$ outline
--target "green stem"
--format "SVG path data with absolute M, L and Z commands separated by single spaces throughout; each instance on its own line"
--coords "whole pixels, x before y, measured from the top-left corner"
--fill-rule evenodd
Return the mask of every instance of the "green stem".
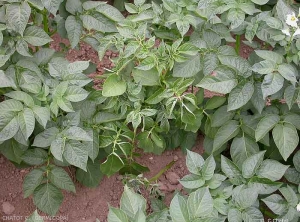
M 170 162 L 168 165 L 167 165 L 161 170 L 160 170 L 158 174 L 157 174 L 153 177 L 150 179 L 149 178 L 149 182 L 153 182 L 157 181 L 159 177 L 172 167 L 174 165 L 175 161 Z
M 236 41 L 235 50 L 238 55 L 239 55 L 241 43 L 241 36 L 240 35 L 236 35 Z

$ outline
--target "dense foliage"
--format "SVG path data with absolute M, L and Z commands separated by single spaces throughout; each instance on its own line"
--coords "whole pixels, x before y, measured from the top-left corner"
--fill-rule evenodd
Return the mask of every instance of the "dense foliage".
M 197 191 L 190 194 L 187 205 L 193 208 L 185 221 L 190 221 L 198 217 L 212 217 L 222 221 L 227 217 L 232 221 L 250 221 L 254 218 L 263 218 L 258 206 L 263 203 L 280 218 L 287 218 L 291 221 L 297 221 L 296 202 L 298 202 L 300 177 L 298 144 L 300 127 L 299 90 L 300 29 L 298 25 L 298 7 L 283 0 L 170 0 L 154 1 L 137 0 L 124 5 L 129 14 L 125 18 L 119 10 L 103 2 L 78 0 L 8 0 L 0 2 L 0 47 L 0 86 L 4 101 L 0 103 L 0 152 L 19 167 L 36 166 L 24 179 L 24 197 L 32 195 L 34 202 L 39 209 L 51 215 L 56 214 L 63 199 L 61 189 L 75 192 L 75 187 L 70 177 L 62 167 L 72 165 L 77 167 L 76 178 L 86 186 L 98 186 L 103 174 L 110 176 L 116 172 L 138 174 L 148 170 L 134 161 L 137 148 L 160 155 L 164 150 L 180 147 L 185 153 L 194 145 L 199 130 L 205 135 L 204 145 L 206 161 L 188 151 L 188 158 L 194 158 L 194 167 L 188 165 L 192 174 L 183 178 L 181 182 L 186 188 Z M 119 57 L 114 60 L 115 67 L 103 74 L 102 90 L 96 91 L 86 73 L 92 73 L 94 66 L 87 61 L 68 62 L 63 52 L 56 52 L 48 47 L 52 36 L 56 32 L 69 39 L 72 48 L 78 47 L 80 41 L 86 42 L 97 51 L 101 60 L 107 49 L 119 52 Z M 240 56 L 241 35 L 245 36 L 245 43 L 256 50 L 246 59 Z M 228 196 L 218 199 L 218 187 L 229 187 Z M 210 208 L 199 208 L 206 211 L 198 213 L 199 202 L 193 202 L 197 196 Z M 213 98 L 204 98 L 204 89 L 217 93 Z M 176 195 L 175 202 L 184 208 L 185 200 Z M 252 199 L 240 199 L 250 194 L 255 194 Z M 235 44 L 235 48 L 231 47 L 227 43 Z M 279 181 L 284 174 L 286 179 Z M 233 213 L 238 219 L 232 219 Z M 133 197 L 142 201 L 141 197 Z M 131 219 L 135 216 L 130 212 Z

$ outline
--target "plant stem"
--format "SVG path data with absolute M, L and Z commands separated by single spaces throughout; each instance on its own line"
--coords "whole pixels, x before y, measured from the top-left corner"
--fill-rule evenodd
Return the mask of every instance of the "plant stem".
M 152 182 L 157 181 L 160 176 L 168 170 L 174 165 L 175 161 L 172 161 L 161 170 L 156 175 L 150 179 L 149 178 L 149 182 Z
M 240 35 L 236 35 L 236 41 L 235 50 L 238 55 L 239 55 L 241 42 L 241 36 Z

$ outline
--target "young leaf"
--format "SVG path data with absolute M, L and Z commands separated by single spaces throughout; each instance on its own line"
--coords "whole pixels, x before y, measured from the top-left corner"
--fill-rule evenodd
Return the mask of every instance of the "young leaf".
M 78 21 L 75 16 L 68 16 L 67 20 L 66 18 L 65 27 L 67 32 L 68 38 L 70 42 L 72 48 L 75 48 L 78 44 L 79 43 L 83 28 L 81 22 Z
M 247 158 L 242 165 L 242 174 L 244 178 L 249 178 L 253 177 L 256 173 L 257 170 L 263 161 L 264 155 L 266 151 L 262 151 L 260 152 L 255 154 Z
M 200 176 L 198 175 L 191 174 L 184 176 L 180 181 L 180 182 L 183 186 L 184 187 L 188 189 L 196 189 L 201 187 L 205 184 L 205 180 Z
M 111 207 L 109 207 L 109 211 L 107 219 L 109 220 L 107 221 L 114 222 L 129 222 L 127 215 L 121 210 L 117 208 Z
M 103 96 L 108 97 L 118 96 L 123 94 L 126 90 L 127 86 L 126 87 L 126 82 L 125 82 L 122 80 L 120 80 L 118 75 L 114 74 L 110 76 L 106 79 L 106 80 L 103 85 L 103 90 L 102 92 Z
M 74 193 L 76 192 L 74 184 L 72 180 L 66 171 L 62 168 L 57 167 L 53 167 L 50 171 L 48 175 L 48 177 L 51 183 L 57 187 L 64 190 L 71 191 Z
M 176 194 L 174 198 L 172 200 L 170 204 L 170 216 L 172 217 L 172 221 L 177 222 L 189 222 L 189 214 L 186 201 L 183 197 L 178 194 Z
M 83 144 L 77 141 L 68 141 L 70 142 L 66 143 L 65 150 L 63 154 L 63 156 L 67 162 L 84 170 L 85 172 L 88 159 L 88 153 Z
M 190 172 L 197 175 L 200 175 L 200 171 L 204 163 L 204 158 L 203 160 L 202 156 L 197 153 L 187 150 L 186 163 L 187 167 L 189 171 Z
M 218 130 L 216 136 L 215 134 L 215 139 L 213 145 L 213 151 L 217 151 L 220 147 L 228 141 L 233 138 L 239 133 L 240 129 L 238 121 L 234 120 L 230 120 Z
M 283 123 L 285 124 L 277 124 L 273 130 L 272 133 L 274 140 L 275 143 L 278 148 L 280 153 L 284 159 L 285 160 L 289 159 L 288 158 L 293 152 L 298 145 L 299 141 L 298 133 L 297 132 L 296 128 L 292 125 L 288 123 Z
M 201 171 L 201 175 L 204 180 L 209 180 L 213 177 L 216 166 L 216 163 L 213 156 L 212 155 L 208 157 L 205 161 L 204 165 L 202 167 Z
M 18 120 L 21 131 L 25 139 L 28 140 L 28 139 L 33 132 L 35 125 L 35 121 L 34 114 L 32 110 L 28 108 L 25 108 L 23 111 L 18 114 Z
M 101 170 L 105 175 L 110 176 L 114 174 L 120 170 L 124 165 L 123 161 L 120 158 L 117 154 L 110 154 L 107 158 L 105 162 L 103 162 L 101 166 Z
M 56 187 L 50 183 L 46 183 L 41 185 L 34 191 L 33 197 L 34 203 L 41 211 L 42 211 L 52 216 L 56 215 L 63 200 L 63 196 L 60 190 Z
M 63 1 L 64 0 L 41 0 L 45 8 L 51 13 L 52 13 L 55 17 L 58 10 L 60 5 Z
M 270 179 L 272 181 L 276 181 L 280 180 L 285 173 L 289 166 L 284 165 L 277 161 L 267 159 L 266 161 L 265 159 L 257 171 L 257 174 L 259 177 L 266 178 Z
M 230 92 L 228 100 L 228 110 L 226 111 L 230 111 L 238 109 L 247 104 L 248 102 L 251 98 L 254 92 L 254 88 L 253 83 L 249 82 L 248 82 L 243 85 L 239 85 L 234 89 Z
M 38 214 L 37 210 L 35 210 L 33 214 L 28 217 L 25 222 L 44 222 L 43 218 Z
M 70 139 L 70 140 L 87 141 L 92 141 L 93 139 L 89 136 L 87 132 L 79 127 L 75 126 L 73 126 L 69 128 L 65 133 L 66 138 Z
M 48 43 L 52 40 L 44 30 L 36 26 L 30 26 L 25 30 L 24 35 L 24 37 L 23 37 L 25 41 L 34 46 L 42 46 Z
M 253 140 L 246 136 L 242 136 L 244 137 L 235 137 L 233 141 L 232 142 L 230 149 L 230 154 L 232 159 L 241 170 L 244 161 L 252 155 L 253 155 L 259 152 L 259 147 L 257 143 Z
M 28 22 L 31 13 L 31 9 L 29 5 L 26 1 L 24 1 L 20 4 L 8 4 L 7 8 L 6 9 L 6 16 L 8 24 L 13 30 L 17 32 L 22 36 L 23 36 L 24 31 Z
M 280 117 L 278 115 L 274 114 L 270 114 L 261 119 L 257 126 L 256 130 L 255 131 L 255 137 L 256 141 L 258 141 L 262 139 L 280 120 Z
M 146 200 L 141 196 L 135 193 L 129 188 L 126 185 L 124 188 L 124 191 L 121 198 L 120 209 L 126 213 L 129 216 L 132 220 L 140 209 L 142 212 L 145 212 L 146 208 Z
M 34 169 L 29 173 L 25 176 L 23 183 L 23 188 L 24 198 L 26 198 L 33 194 L 34 190 L 42 183 L 44 177 L 44 173 L 46 173 L 40 168 L 36 168 L 38 169 Z
M 201 188 L 196 191 L 190 194 L 187 203 L 189 214 L 191 218 L 203 217 L 207 216 L 211 214 L 213 210 L 213 200 L 210 193 L 208 188 Z
M 173 71 L 173 76 L 176 77 L 182 77 L 186 78 L 195 76 L 201 69 L 201 63 L 199 54 L 196 55 L 186 61 L 181 63 L 175 63 Z
M 87 171 L 86 172 L 81 169 L 78 168 L 76 171 L 76 179 L 85 186 L 90 187 L 97 187 L 99 184 L 103 176 L 103 175 L 100 169 L 100 163 L 95 161 L 94 163 L 90 160 L 89 160 L 86 167 Z

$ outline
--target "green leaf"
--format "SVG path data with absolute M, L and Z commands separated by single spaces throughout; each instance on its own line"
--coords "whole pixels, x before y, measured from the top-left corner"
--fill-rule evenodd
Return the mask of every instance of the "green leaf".
M 237 79 L 235 79 L 235 76 L 233 72 L 229 69 L 223 68 L 219 68 L 214 71 L 214 75 L 208 75 L 203 78 L 196 86 L 201 87 L 210 91 L 225 94 L 230 93 L 232 89 L 236 87 L 238 83 Z
M 234 69 L 237 70 L 239 75 L 241 75 L 246 78 L 250 76 L 252 74 L 251 69 L 249 62 L 245 59 L 241 57 L 233 56 L 225 56 L 219 55 L 218 57 L 220 61 L 222 64 Z
M 97 158 L 99 151 L 99 145 L 100 147 L 99 140 L 99 132 L 96 130 L 88 129 L 90 130 L 87 130 L 88 135 L 94 140 L 91 142 L 84 142 L 88 150 L 88 155 L 92 160 L 93 161 Z
M 234 208 L 230 208 L 228 214 L 228 221 L 231 222 L 243 222 L 242 214 L 238 209 Z
M 292 107 L 295 103 L 297 99 L 298 95 L 298 90 L 292 85 L 291 85 L 287 87 L 284 92 L 284 98 L 286 102 L 286 103 L 288 106 L 290 110 Z
M 48 156 L 47 152 L 43 149 L 37 148 L 33 148 L 35 149 L 30 149 L 26 150 L 22 156 L 22 160 L 26 163 L 30 165 L 41 165 L 45 163 L 47 161 L 48 157 Z
M 215 169 L 216 169 L 216 163 L 213 156 L 212 155 L 208 157 L 205 161 L 204 165 L 202 166 L 201 173 L 201 177 L 205 180 L 209 180 L 213 177 Z
M 25 30 L 23 39 L 30 44 L 34 46 L 42 46 L 48 43 L 52 40 L 44 30 L 36 26 L 30 26 Z
M 10 77 L 6 76 L 4 72 L 1 69 L 0 72 L 0 88 L 12 87 L 16 87 L 14 82 Z M 1 61 L 2 59 L 0 54 L 0 67 L 3 66 L 10 57 L 11 56 L 4 57 L 6 56 L 2 56 L 5 58 L 3 61 Z
M 288 185 L 286 186 L 288 187 L 283 187 L 279 188 L 279 190 L 284 197 L 286 199 L 290 206 L 291 206 L 295 207 L 298 203 L 298 199 L 297 195 L 293 189 L 293 188 Z
M 140 70 L 136 68 L 132 70 L 132 74 L 134 79 L 136 83 L 139 83 L 144 86 L 152 86 L 159 85 L 160 83 L 160 79 L 159 74 L 156 68 L 153 68 L 149 70 Z
M 186 201 L 183 197 L 178 194 L 176 194 L 172 200 L 170 204 L 170 216 L 172 217 L 172 221 L 177 222 L 189 222 L 189 214 Z
M 296 169 L 300 172 L 300 151 L 297 151 L 293 158 L 293 163 Z
M 269 114 L 260 120 L 255 131 L 255 137 L 256 141 L 258 141 L 262 139 L 280 120 L 280 117 L 278 115 L 274 114 Z
M 236 180 L 238 183 L 242 176 L 242 175 L 238 167 L 231 161 L 227 158 L 222 155 L 221 158 L 221 168 L 224 174 L 230 179 Z
M 24 31 L 28 22 L 31 13 L 31 9 L 29 5 L 26 1 L 24 1 L 20 4 L 8 4 L 8 5 L 6 9 L 6 13 L 7 25 L 15 31 L 22 35 L 23 36 Z
M 262 89 L 263 94 L 263 98 L 264 100 L 267 96 L 275 94 L 277 92 L 283 87 L 284 79 L 279 73 L 275 72 L 274 73 L 266 75 L 265 74 L 264 80 L 261 87 Z
M 266 104 L 266 100 L 263 97 L 263 95 L 261 85 L 260 83 L 255 83 L 254 86 L 254 92 L 251 98 L 251 101 L 256 110 L 261 114 L 262 111 Z
M 255 50 L 255 52 L 260 58 L 270 61 L 275 62 L 277 64 L 281 64 L 283 61 L 283 56 L 275 52 L 267 50 Z
M 261 74 L 269 74 L 273 72 L 275 70 L 276 64 L 274 61 L 264 60 L 260 62 L 253 65 L 252 68 L 253 71 L 258 73 Z
M 242 213 L 243 221 L 260 221 L 264 220 L 264 216 L 260 210 L 254 207 L 251 207 L 247 209 Z
M 287 204 L 282 197 L 278 194 L 272 194 L 272 195 L 261 200 L 268 206 L 268 208 L 271 210 L 276 214 L 279 215 L 283 215 L 287 210 L 288 206 Z
M 196 189 L 201 187 L 205 184 L 205 180 L 200 176 L 198 175 L 191 174 L 184 176 L 180 181 L 180 182 L 183 186 L 184 187 L 188 189 Z
M 18 164 L 19 164 L 23 161 L 22 160 L 21 158 L 23 154 L 27 149 L 28 147 L 19 143 L 15 140 L 14 139 L 10 139 L 10 140 L 5 141 L 1 144 L 0 145 L 0 150 L 3 155 L 8 159 Z
M 88 159 L 88 153 L 86 149 L 83 145 L 83 144 L 77 141 L 69 141 L 65 146 L 65 150 L 63 154 L 63 156 L 67 162 L 75 166 L 80 168 L 85 171 L 86 171 L 86 167 Z
M 60 161 L 63 161 L 63 154 L 65 147 L 66 140 L 62 138 L 59 138 L 55 139 L 55 137 L 53 137 L 51 139 L 53 138 L 53 142 L 52 140 L 50 148 L 52 154 L 54 157 L 55 158 Z
M 35 136 L 34 143 L 31 145 L 34 146 L 44 148 L 49 147 L 51 144 L 54 139 L 55 141 L 56 136 L 59 132 L 58 128 L 54 127 L 50 127 L 52 128 L 49 128 L 39 134 Z
M 224 144 L 228 141 L 233 138 L 239 133 L 240 129 L 239 122 L 235 120 L 230 120 L 218 130 L 216 135 L 215 136 L 213 144 L 213 150 L 214 152 L 218 150 Z
M 205 105 L 205 109 L 212 110 L 217 108 L 224 104 L 226 102 L 226 98 L 222 96 L 214 96 L 208 100 Z
M 261 152 L 254 154 L 246 159 L 242 165 L 242 174 L 244 178 L 251 178 L 256 174 L 257 170 L 260 166 L 263 161 L 264 155 L 266 151 L 261 151 Z
M 97 11 L 105 16 L 111 20 L 116 22 L 120 22 L 124 20 L 125 18 L 120 11 L 108 4 L 100 4 L 97 8 L 96 6 L 96 11 Z
M 95 30 L 103 33 L 110 32 L 116 32 L 117 30 L 115 24 L 110 20 L 106 18 L 100 14 L 93 14 L 93 16 L 91 15 L 81 15 L 80 17 L 82 21 L 84 28 L 86 28 L 88 30 Z
M 117 208 L 111 207 L 109 207 L 109 211 L 107 219 L 109 220 L 107 221 L 114 222 L 129 222 L 127 215 L 121 210 Z
M 67 0 L 66 3 L 66 5 L 65 6 L 67 11 L 72 14 L 75 15 L 77 11 L 78 12 L 81 13 L 82 11 L 82 2 L 79 0 Z
M 264 160 L 257 172 L 257 174 L 259 177 L 271 179 L 269 180 L 273 181 L 277 181 L 281 179 L 285 173 L 289 166 L 284 165 L 279 162 L 275 160 L 270 160 L 266 159 L 268 160 Z
M 251 98 L 254 92 L 254 88 L 253 83 L 249 82 L 248 82 L 243 85 L 239 85 L 234 89 L 233 89 L 229 95 L 228 102 L 228 111 L 229 111 L 241 108 L 242 106 L 246 105 Z
M 3 112 L 18 112 L 23 110 L 24 109 L 23 105 L 19 101 L 12 99 L 7 99 L 9 100 L 5 100 L 0 103 L 0 110 Z
M 81 73 L 89 67 L 90 63 L 89 61 L 76 61 L 71 63 L 69 63 L 67 69 L 68 67 L 68 71 L 70 74 L 74 74 Z
M 52 216 L 56 215 L 63 200 L 63 196 L 61 192 L 58 188 L 53 185 L 49 183 L 47 183 L 40 185 L 34 192 L 33 199 L 35 205 L 42 211 Z
M 176 62 L 173 69 L 173 76 L 176 77 L 182 77 L 186 78 L 195 76 L 201 69 L 202 68 L 201 65 L 200 56 L 198 53 L 197 55 L 190 58 L 187 61 L 183 62 L 180 63 Z
M 253 206 L 256 201 L 258 197 L 258 194 L 255 189 L 251 188 L 245 188 L 247 189 L 242 189 L 235 197 L 235 201 L 240 208 L 245 209 L 249 208 L 249 207 Z
M 292 65 L 288 64 L 282 64 L 278 66 L 278 71 L 281 75 L 282 76 L 287 80 L 292 82 L 293 83 L 297 82 L 296 78 L 297 72 L 297 71 Z
M 51 183 L 57 187 L 64 190 L 71 191 L 74 193 L 76 192 L 75 190 L 75 186 L 72 180 L 68 174 L 63 168 L 57 167 L 53 167 L 50 171 L 48 175 L 48 177 Z
M 242 136 L 244 137 L 235 137 L 233 141 L 232 142 L 230 149 L 230 154 L 232 158 L 233 162 L 235 162 L 238 167 L 241 168 L 245 160 L 254 154 L 258 153 L 259 151 L 259 147 L 257 143 L 253 140 L 248 137 Z
M 21 131 L 25 139 L 28 140 L 28 139 L 33 132 L 35 127 L 35 119 L 34 114 L 32 110 L 28 108 L 25 108 L 23 111 L 18 114 L 18 120 Z
M 245 14 L 241 9 L 237 8 L 233 8 L 228 11 L 227 19 L 231 22 L 231 29 L 234 29 L 239 27 L 243 22 L 245 18 Z
M 97 187 L 100 183 L 101 180 L 103 176 L 100 169 L 100 163 L 95 161 L 94 163 L 90 160 L 89 160 L 86 167 L 86 172 L 81 169 L 77 169 L 76 172 L 76 179 L 85 186 L 90 187 Z
M 36 120 L 40 123 L 40 125 L 44 127 L 45 129 L 47 124 L 47 123 L 50 119 L 50 112 L 49 108 L 46 107 L 34 106 L 32 109 L 33 112 Z
M 34 105 L 34 101 L 32 97 L 28 94 L 24 92 L 20 91 L 12 91 L 10 92 L 5 94 L 6 96 L 19 101 L 23 102 L 26 106 L 31 107 L 35 106 Z
M 200 175 L 200 171 L 204 163 L 204 158 L 203 160 L 202 156 L 197 153 L 187 150 L 186 163 L 187 167 L 189 171 L 190 172 L 194 174 Z
M 65 137 L 71 140 L 86 141 L 93 141 L 92 139 L 87 132 L 79 127 L 75 126 L 70 127 L 67 131 L 66 131 L 64 135 L 67 136 Z
M 227 105 L 225 105 L 220 107 L 213 113 L 211 120 L 211 126 L 214 127 L 220 127 L 226 123 L 226 122 L 230 120 L 235 116 L 235 112 L 228 112 L 227 109 Z
M 23 182 L 23 188 L 24 198 L 26 198 L 33 194 L 34 190 L 42 183 L 44 176 L 45 171 L 39 168 L 31 170 L 31 172 L 26 175 Z
M 217 70 L 218 64 L 219 66 L 219 61 L 217 55 L 214 53 L 208 53 L 204 56 L 203 61 L 203 72 L 204 76 L 208 76 L 208 75 L 212 74 L 212 73 L 216 68 Z
M 32 57 L 31 53 L 29 51 L 28 47 L 28 43 L 22 39 L 19 39 L 16 44 L 16 49 L 18 53 L 26 57 Z
M 65 22 L 65 27 L 67 32 L 68 38 L 70 42 L 72 48 L 75 48 L 78 44 L 80 40 L 81 35 L 83 30 L 82 24 L 77 20 L 75 16 L 68 16 L 68 17 Z
M 250 0 L 254 3 L 260 5 L 264 5 L 270 1 L 268 0 Z
M 127 86 L 126 87 L 126 82 L 123 82 L 125 81 L 119 79 L 119 76 L 115 74 L 111 75 L 110 75 L 106 80 L 103 85 L 103 90 L 102 92 L 103 96 L 108 97 L 118 96 L 123 94 L 126 90 Z
M 27 218 L 25 222 L 44 222 L 43 218 L 38 214 L 37 210 L 35 210 L 33 214 L 32 214 Z
M 140 209 L 142 212 L 145 212 L 146 208 L 146 200 L 141 196 L 135 193 L 129 188 L 126 185 L 124 188 L 124 191 L 121 198 L 120 209 L 126 213 L 129 216 L 132 220 Z
M 190 218 L 204 217 L 209 215 L 212 213 L 213 209 L 213 200 L 210 193 L 208 188 L 206 186 L 205 188 L 201 188 L 194 192 L 190 194 L 190 195 L 187 201 L 188 210 L 189 212 Z
M 273 130 L 272 133 L 274 140 L 275 143 L 278 148 L 280 153 L 284 159 L 285 160 L 287 160 L 290 155 L 291 155 L 298 145 L 299 141 L 298 133 L 297 132 L 296 128 L 292 125 L 288 123 L 285 123 L 281 124 L 277 124 Z
M 58 10 L 60 5 L 63 1 L 64 0 L 41 0 L 45 8 L 51 13 L 52 13 L 55 17 Z
M 102 163 L 101 167 L 101 171 L 108 176 L 110 176 L 114 174 L 120 170 L 124 165 L 124 163 L 120 158 L 120 157 L 113 153 L 114 154 L 110 154 L 107 158 L 106 161 Z
M 4 141 L 9 139 L 11 138 L 18 132 L 19 128 L 18 119 L 15 115 L 15 114 L 11 112 L 9 113 L 1 113 L 0 116 L 0 141 Z
M 72 102 L 79 102 L 87 98 L 87 97 L 89 93 L 85 90 L 80 87 L 76 86 L 69 86 L 65 93 L 64 97 L 68 100 Z

